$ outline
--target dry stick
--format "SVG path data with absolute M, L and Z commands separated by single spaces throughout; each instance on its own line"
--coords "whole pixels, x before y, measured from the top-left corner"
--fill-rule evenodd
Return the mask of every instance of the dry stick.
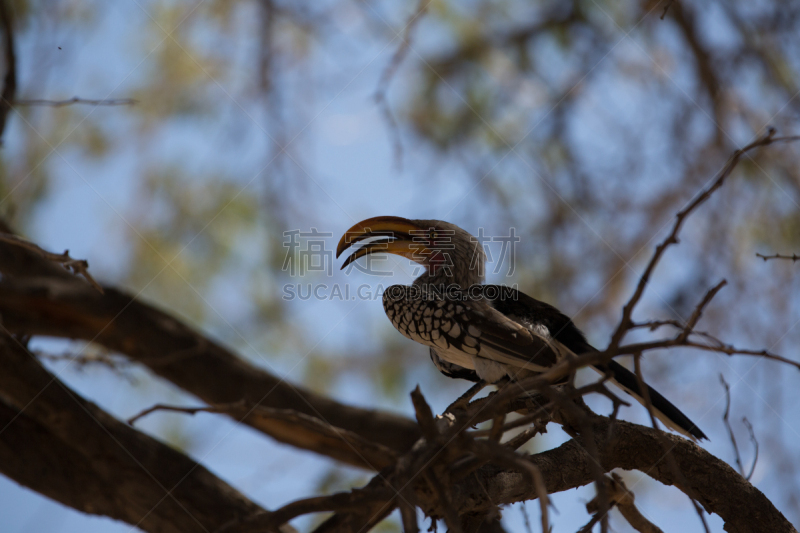
M 673 456 L 672 452 L 672 448 L 667 448 L 666 442 L 662 441 L 662 445 L 666 452 L 665 457 L 675 477 L 677 482 L 685 488 L 685 492 L 694 506 L 695 510 L 703 525 L 706 533 L 711 533 L 704 515 L 703 510 L 697 500 L 694 489 L 689 485 Z M 638 384 L 654 429 L 658 429 L 658 425 L 654 413 L 648 389 L 643 378 L 640 361 L 641 353 L 634 354 L 635 373 Z
M 734 452 L 735 461 L 740 474 L 744 477 L 745 473 L 737 443 L 734 434 L 729 418 L 731 402 L 730 387 L 721 373 L 720 376 L 720 381 L 725 390 L 726 404 L 723 417 L 723 421 L 728 431 L 729 436 Z
M 745 479 L 749 482 L 754 473 L 756 466 L 758 458 L 759 449 L 759 445 L 755 435 L 754 430 L 751 424 L 747 418 L 744 416 L 742 420 L 745 425 L 750 433 L 751 441 L 753 442 L 755 450 L 753 462 L 750 470 Z
M 623 315 L 616 329 L 613 334 L 607 351 L 615 353 L 623 337 L 632 325 L 631 316 L 645 289 L 654 270 L 668 247 L 678 242 L 678 235 L 687 217 L 699 206 L 709 199 L 713 193 L 722 186 L 726 179 L 737 165 L 744 154 L 758 147 L 766 146 L 776 142 L 787 142 L 800 140 L 800 136 L 775 137 L 775 130 L 770 128 L 765 136 L 734 152 L 711 186 L 702 191 L 682 210 L 676 214 L 676 219 L 670 233 L 657 247 L 638 283 L 634 293 L 623 308 Z
M 74 98 L 63 100 L 29 99 L 25 100 L 15 100 L 13 103 L 14 106 L 36 106 L 61 107 L 78 104 L 101 106 L 119 106 L 134 105 L 139 102 L 133 98 L 111 99 L 87 99 L 76 97 L 72 97 Z
M 88 272 L 88 261 L 84 260 L 73 259 L 69 255 L 69 250 L 65 250 L 64 254 L 56 254 L 45 250 L 31 242 L 12 234 L 4 233 L 0 233 L 0 241 L 1 241 L 27 249 L 36 253 L 45 259 L 61 264 L 76 275 L 81 275 L 98 291 L 103 295 L 103 289 L 93 278 Z
M 763 259 L 765 262 L 772 259 L 779 259 L 790 260 L 793 262 L 800 261 L 800 255 L 794 254 L 790 255 L 776 254 L 769 256 L 758 253 L 756 253 L 756 256 Z

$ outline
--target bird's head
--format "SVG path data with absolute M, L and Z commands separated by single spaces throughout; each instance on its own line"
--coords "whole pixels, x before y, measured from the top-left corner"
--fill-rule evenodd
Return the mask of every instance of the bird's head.
M 342 269 L 363 256 L 379 252 L 400 255 L 420 264 L 426 268 L 426 272 L 414 282 L 418 284 L 449 284 L 453 283 L 465 288 L 483 281 L 486 256 L 478 239 L 454 224 L 437 220 L 411 220 L 399 217 L 383 216 L 364 220 L 351 227 L 341 238 L 337 247 L 337 258 L 347 249 L 361 242 L 361 245 L 343 262 Z

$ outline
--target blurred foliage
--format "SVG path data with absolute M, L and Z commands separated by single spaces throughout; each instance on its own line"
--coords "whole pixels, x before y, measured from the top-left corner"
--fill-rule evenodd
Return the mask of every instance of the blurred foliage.
M 366 109 L 417 2 L 332 0 L 322 2 L 151 0 L 125 6 L 94 0 L 14 0 L 19 50 L 19 99 L 134 97 L 139 103 L 124 107 L 19 107 L 11 117 L 0 162 L 0 212 L 27 233 L 54 222 L 48 210 L 71 186 L 124 197 L 100 204 L 93 219 L 94 254 L 118 257 L 117 269 L 94 274 L 157 302 L 238 348 L 244 356 L 317 390 L 347 396 L 353 382 L 370 383 L 371 404 L 395 408 L 416 381 L 428 381 L 442 403 L 465 386 L 434 375 L 425 351 L 395 334 L 373 300 L 354 312 L 283 301 L 281 285 L 294 280 L 284 270 L 286 229 L 343 229 L 352 223 L 318 183 L 330 178 L 315 121 L 341 93 L 359 85 Z M 499 0 L 433 0 L 410 36 L 409 52 L 387 88 L 408 169 L 400 184 L 420 190 L 420 213 L 375 213 L 443 218 L 504 235 L 512 225 L 521 236 L 512 283 L 574 315 L 596 345 L 604 342 L 655 243 L 676 211 L 719 169 L 732 151 L 772 126 L 782 134 L 798 133 L 800 70 L 800 3 L 776 0 L 674 1 L 661 21 L 665 2 L 592 0 L 545 1 Z M 731 340 L 796 356 L 798 306 L 786 297 L 799 291 L 796 267 L 754 260 L 754 253 L 800 252 L 800 168 L 796 144 L 754 152 L 702 212 L 688 223 L 681 247 L 669 253 L 640 312 L 645 316 L 686 317 L 709 284 L 723 276 L 732 283 L 704 316 L 705 327 Z M 791 493 L 798 490 L 797 462 L 778 440 L 766 444 L 784 466 L 772 473 Z M 687 372 L 671 358 L 652 362 L 653 381 L 666 394 Z M 470 193 L 453 205 L 428 192 L 457 186 Z M 684 388 L 684 402 L 714 409 L 714 399 Z M 783 379 L 778 368 L 754 371 L 766 382 Z M 334 470 L 321 486 L 344 486 Z M 325 337 L 333 322 L 345 333 Z M 322 280 L 309 272 L 302 282 Z M 776 429 L 763 422 L 762 435 Z

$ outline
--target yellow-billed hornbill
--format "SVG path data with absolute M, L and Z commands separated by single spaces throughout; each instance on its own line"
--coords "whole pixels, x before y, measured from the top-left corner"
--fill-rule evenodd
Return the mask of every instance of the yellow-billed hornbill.
M 495 383 L 518 380 L 545 371 L 566 355 L 596 351 L 570 319 L 555 308 L 510 287 L 482 284 L 486 256 L 478 239 L 453 224 L 436 220 L 415 220 L 386 216 L 367 219 L 351 227 L 338 243 L 337 256 L 356 243 L 363 243 L 343 264 L 342 269 L 361 257 L 377 252 L 388 252 L 406 257 L 424 266 L 426 271 L 409 286 L 397 285 L 388 287 L 383 294 L 384 309 L 395 328 L 406 337 L 430 347 L 430 355 L 436 367 L 447 376 L 478 382 Z M 705 434 L 675 406 L 651 387 L 647 386 L 654 414 L 668 427 L 693 439 L 706 439 Z M 640 402 L 644 403 L 636 376 L 614 360 L 601 367 L 594 367 L 602 373 L 610 373 L 614 382 Z

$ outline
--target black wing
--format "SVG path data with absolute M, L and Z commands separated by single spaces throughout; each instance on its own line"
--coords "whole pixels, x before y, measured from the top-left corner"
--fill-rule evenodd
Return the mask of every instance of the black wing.
M 552 306 L 509 287 L 493 285 L 485 287 L 484 294 L 498 294 L 497 298 L 490 301 L 495 309 L 512 319 L 528 327 L 535 325 L 546 327 L 551 336 L 570 349 L 576 355 L 597 350 L 588 343 L 584 335 L 573 323 L 571 319 Z M 698 439 L 707 439 L 706 435 L 684 414 L 674 405 L 653 388 L 645 384 L 656 416 L 667 426 L 685 435 Z M 602 373 L 610 372 L 613 380 L 617 385 L 644 405 L 644 401 L 638 379 L 635 374 L 615 361 L 611 361 L 607 364 L 593 367 Z

